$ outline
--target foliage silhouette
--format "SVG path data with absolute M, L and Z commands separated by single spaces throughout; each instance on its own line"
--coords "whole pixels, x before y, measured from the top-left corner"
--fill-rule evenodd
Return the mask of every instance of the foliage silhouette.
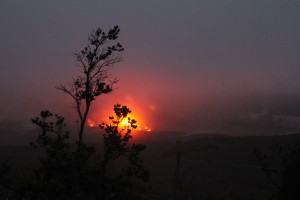
M 35 143 L 30 143 L 34 148 L 45 149 L 45 157 L 41 157 L 40 160 L 41 166 L 34 171 L 34 176 L 18 186 L 16 193 L 19 199 L 72 199 L 82 199 L 82 193 L 86 193 L 86 191 L 90 189 L 85 185 L 88 181 L 90 171 L 87 169 L 88 161 L 94 150 L 92 147 L 84 147 L 81 152 L 73 152 L 70 147 L 70 145 L 67 141 L 69 137 L 69 132 L 64 130 L 66 126 L 64 122 L 64 118 L 56 114 L 53 114 L 48 111 L 42 111 L 39 117 L 32 119 L 32 123 L 39 127 L 41 131 L 39 133 Z
M 72 97 L 74 101 L 73 107 L 76 111 L 78 116 L 77 126 L 78 124 L 78 149 L 80 150 L 83 144 L 83 134 L 85 125 L 91 104 L 99 95 L 112 92 L 113 86 L 118 80 L 114 77 L 113 80 L 108 72 L 111 66 L 123 60 L 118 53 L 123 51 L 124 49 L 120 43 L 112 44 L 111 43 L 118 38 L 120 30 L 117 25 L 106 33 L 100 28 L 94 29 L 88 38 L 88 43 L 83 50 L 74 53 L 75 61 L 80 68 L 81 74 L 71 82 L 67 84 L 58 86 L 55 88 Z
M 34 176 L 18 186 L 16 190 L 16 195 L 17 199 L 46 199 L 72 199 L 79 200 L 83 199 L 92 200 L 140 199 L 133 190 L 149 180 L 149 171 L 145 169 L 140 154 L 145 149 L 145 145 L 129 143 L 132 137 L 131 131 L 137 127 L 134 119 L 127 118 L 129 126 L 124 127 L 120 127 L 121 123 L 131 111 L 125 106 L 118 104 L 114 106 L 115 116 L 108 117 L 112 122 L 109 124 L 102 123 L 100 127 L 106 131 L 103 134 L 103 146 L 88 146 L 83 144 L 80 151 L 75 150 L 68 141 L 68 131 L 65 131 L 66 125 L 63 117 L 48 111 L 41 111 L 40 116 L 31 120 L 40 130 L 36 142 L 30 144 L 35 148 L 40 148 L 45 149 L 45 156 L 39 159 L 41 164 L 39 168 L 35 170 Z
M 124 120 L 126 120 L 127 115 L 132 112 L 127 106 L 123 106 L 117 103 L 114 107 L 115 116 L 110 116 L 109 118 L 111 122 L 110 124 L 101 123 L 100 127 L 106 131 L 103 135 L 104 143 L 104 157 L 101 163 L 102 170 L 103 188 L 107 191 L 113 191 L 114 188 L 118 187 L 120 191 L 116 193 L 114 192 L 103 192 L 104 195 L 114 195 L 109 198 L 107 196 L 103 196 L 103 199 L 133 199 L 134 196 L 126 194 L 127 189 L 131 182 L 131 178 L 136 178 L 141 180 L 146 183 L 149 179 L 150 174 L 149 171 L 144 168 L 143 164 L 143 160 L 140 159 L 140 153 L 146 149 L 145 145 L 137 144 L 130 144 L 129 142 L 132 137 L 131 132 L 132 130 L 137 128 L 136 121 L 137 120 L 133 119 L 127 118 L 128 126 L 124 127 L 120 127 L 120 123 Z M 112 177 L 107 177 L 109 166 L 110 163 L 114 163 L 118 159 L 123 158 L 121 157 L 126 157 L 127 161 L 130 164 L 126 167 L 121 167 L 120 172 L 116 174 Z

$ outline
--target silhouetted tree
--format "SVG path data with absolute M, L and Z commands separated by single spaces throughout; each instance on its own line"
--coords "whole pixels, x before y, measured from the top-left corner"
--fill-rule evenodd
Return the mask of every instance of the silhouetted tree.
M 58 114 L 53 114 L 49 111 L 42 111 L 38 117 L 32 119 L 32 123 L 39 127 L 40 131 L 35 142 L 31 143 L 33 147 L 46 150 L 44 156 L 40 158 L 41 166 L 34 171 L 34 175 L 16 187 L 16 197 L 23 200 L 30 199 L 35 200 L 62 199 L 83 200 L 81 199 L 94 200 L 120 200 L 118 199 L 131 200 L 138 199 L 134 192 L 132 192 L 136 185 L 135 181 L 147 182 L 149 179 L 149 171 L 144 168 L 143 161 L 140 157 L 140 153 L 145 149 L 145 145 L 130 143 L 131 135 L 131 131 L 137 127 L 135 119 L 127 118 L 128 122 L 126 127 L 121 127 L 120 124 L 128 115 L 131 111 L 126 106 L 122 106 L 118 104 L 114 106 L 115 116 L 108 117 L 112 123 L 99 125 L 104 130 L 103 137 L 103 149 L 97 149 L 98 146 L 89 146 L 83 143 L 84 128 L 92 102 L 100 95 L 112 92 L 113 86 L 118 80 L 110 76 L 109 71 L 112 65 L 122 60 L 118 53 L 124 50 L 120 43 L 110 44 L 118 38 L 120 29 L 116 26 L 106 33 L 100 28 L 93 30 L 91 34 L 88 38 L 88 44 L 82 51 L 73 53 L 81 73 L 70 83 L 55 88 L 72 97 L 78 117 L 78 139 L 76 148 L 72 147 L 71 143 L 68 142 L 69 136 L 69 132 L 65 130 L 66 126 L 64 118 Z M 111 165 L 117 163 L 118 168 L 112 168 Z
M 145 145 L 137 144 L 129 144 L 131 137 L 132 139 L 131 132 L 132 130 L 137 128 L 136 121 L 135 119 L 130 119 L 127 115 L 132 112 L 127 106 L 123 106 L 117 103 L 114 107 L 115 116 L 109 116 L 111 123 L 107 124 L 103 123 L 99 126 L 106 131 L 103 135 L 104 141 L 103 158 L 101 162 L 101 168 L 102 180 L 103 184 L 102 199 L 118 200 L 119 199 L 135 199 L 132 193 L 126 192 L 130 186 L 130 181 L 134 178 L 147 182 L 149 180 L 150 172 L 144 168 L 143 161 L 140 157 L 140 152 L 144 151 L 146 147 Z M 108 173 L 109 165 L 113 163 L 118 159 L 123 157 L 127 158 L 128 166 L 121 167 L 120 172 L 114 174 L 114 176 L 107 177 Z M 128 125 L 124 127 L 119 125 L 126 119 Z M 117 192 L 114 190 L 118 188 Z
M 94 29 L 88 39 L 88 44 L 83 50 L 74 53 L 75 60 L 79 67 L 81 74 L 71 82 L 67 84 L 58 86 L 57 89 L 71 96 L 75 103 L 73 105 L 78 115 L 78 147 L 81 148 L 83 141 L 83 137 L 84 129 L 88 114 L 90 109 L 91 103 L 95 100 L 98 95 L 110 93 L 113 89 L 113 85 L 117 82 L 116 78 L 111 79 L 109 72 L 110 66 L 123 60 L 118 53 L 124 50 L 120 43 L 110 44 L 118 38 L 120 30 L 117 25 L 106 33 L 100 28 Z
M 68 143 L 69 136 L 69 132 L 65 130 L 66 126 L 63 117 L 52 113 L 46 110 L 41 112 L 39 117 L 32 119 L 32 123 L 39 127 L 40 131 L 36 140 L 30 144 L 35 148 L 39 148 L 39 151 L 45 149 L 45 155 L 39 158 L 41 164 L 34 172 L 33 176 L 27 179 L 25 182 L 18 184 L 15 191 L 17 199 L 77 199 L 83 199 L 82 195 L 89 192 L 90 190 L 88 183 L 91 178 L 91 170 L 88 165 L 90 158 L 94 152 L 94 148 L 83 145 L 81 151 L 73 151 L 70 143 Z
M 66 126 L 63 117 L 48 111 L 42 111 L 38 117 L 32 119 L 32 123 L 39 127 L 40 131 L 35 142 L 30 144 L 35 148 L 40 148 L 45 149 L 45 155 L 40 158 L 40 167 L 36 169 L 33 177 L 17 187 L 16 194 L 17 199 L 27 199 L 34 200 L 42 199 L 46 200 L 51 199 L 70 199 L 79 200 L 83 199 L 92 200 L 117 200 L 121 199 L 128 200 L 140 199 L 134 190 L 144 182 L 149 181 L 149 172 L 144 166 L 139 154 L 145 149 L 145 145 L 130 143 L 131 135 L 131 131 L 137 127 L 135 119 L 126 118 L 131 111 L 126 107 L 118 104 L 114 106 L 115 116 L 109 117 L 111 124 L 102 124 L 101 128 L 105 130 L 103 134 L 103 144 L 100 148 L 84 145 L 83 143 L 80 151 L 75 150 L 68 141 L 69 132 L 65 130 Z M 119 126 L 123 120 L 127 120 L 128 127 Z M 117 168 L 111 166 L 118 166 Z

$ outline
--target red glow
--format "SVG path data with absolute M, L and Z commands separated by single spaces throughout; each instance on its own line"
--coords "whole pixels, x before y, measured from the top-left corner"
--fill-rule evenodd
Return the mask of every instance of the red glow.
M 96 123 L 89 119 L 88 118 L 87 122 L 90 127 L 95 127 Z
M 119 126 L 120 129 L 125 129 L 130 127 L 130 120 L 134 119 L 134 120 L 138 121 L 134 124 L 137 125 L 136 129 L 133 129 L 133 132 L 139 132 L 137 131 L 147 132 L 151 132 L 152 130 L 152 128 L 150 128 L 149 124 L 146 119 L 141 112 L 138 112 L 138 109 L 134 108 L 131 106 L 127 104 L 123 104 L 129 107 L 132 111 L 132 113 L 128 114 L 121 122 Z M 104 110 L 107 112 L 99 112 L 99 114 L 96 113 L 91 116 L 87 121 L 88 126 L 91 127 L 97 127 L 103 122 L 108 124 L 112 123 L 108 120 L 109 116 L 112 116 L 112 112 L 110 111 L 111 112 L 106 111 L 107 109 Z M 155 109 L 154 105 L 153 107 L 152 105 L 152 109 Z
M 130 126 L 129 120 L 127 119 L 134 119 L 138 122 L 136 123 L 137 127 L 136 130 L 145 131 L 151 132 L 150 131 L 152 130 L 143 122 L 145 121 L 142 121 L 140 117 L 136 115 L 130 113 L 127 117 L 123 119 L 121 123 L 121 127 L 119 128 L 125 128 Z

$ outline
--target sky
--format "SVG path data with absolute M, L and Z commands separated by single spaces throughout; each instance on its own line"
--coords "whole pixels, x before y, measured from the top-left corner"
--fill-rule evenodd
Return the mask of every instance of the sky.
M 0 77 L 1 81 L 0 90 L 0 123 L 2 127 L 2 142 L 10 134 L 30 127 L 30 118 L 37 116 L 41 110 L 48 109 L 67 116 L 72 124 L 76 119 L 72 110 L 66 106 L 71 101 L 68 97 L 55 90 L 55 86 L 69 81 L 79 73 L 71 53 L 80 50 L 87 44 L 87 38 L 92 29 L 99 27 L 106 30 L 117 25 L 121 28 L 119 40 L 126 50 L 122 53 L 124 61 L 115 65 L 111 72 L 121 80 L 112 95 L 100 97 L 93 105 L 89 118 L 97 120 L 111 111 L 115 103 L 127 104 L 146 124 L 155 130 L 203 131 L 207 122 L 223 113 L 246 112 L 249 101 L 261 104 L 267 99 L 282 96 L 294 98 L 300 94 L 300 11 L 300 1 L 296 0 L 250 0 L 191 0 L 187 1 L 167 0 L 90 1 L 17 1 L 0 1 Z

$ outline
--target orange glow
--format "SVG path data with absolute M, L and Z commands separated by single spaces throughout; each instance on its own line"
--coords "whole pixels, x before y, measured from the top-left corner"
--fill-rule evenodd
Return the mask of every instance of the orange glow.
M 130 122 L 129 122 L 128 118 L 130 119 L 134 119 L 138 122 L 134 125 L 137 125 L 137 128 L 134 130 L 146 131 L 150 132 L 152 130 L 142 122 L 138 116 L 131 114 L 130 113 L 127 117 L 122 120 L 121 125 L 122 126 L 124 126 L 120 128 L 126 128 L 130 126 Z
M 89 119 L 88 118 L 87 122 L 90 127 L 95 127 L 96 123 Z
M 130 121 L 133 119 L 137 121 L 138 122 L 134 124 L 137 125 L 137 128 L 133 130 L 135 130 L 151 132 L 152 129 L 147 125 L 145 124 L 143 120 L 140 119 L 142 118 L 135 113 L 134 114 L 130 113 L 122 120 L 119 127 L 122 129 L 125 129 L 131 126 Z M 88 126 L 91 127 L 95 127 L 99 124 L 106 121 L 106 123 L 110 123 L 111 122 L 107 121 L 107 117 L 105 120 L 99 119 L 100 120 L 96 120 L 88 119 L 87 122 Z

